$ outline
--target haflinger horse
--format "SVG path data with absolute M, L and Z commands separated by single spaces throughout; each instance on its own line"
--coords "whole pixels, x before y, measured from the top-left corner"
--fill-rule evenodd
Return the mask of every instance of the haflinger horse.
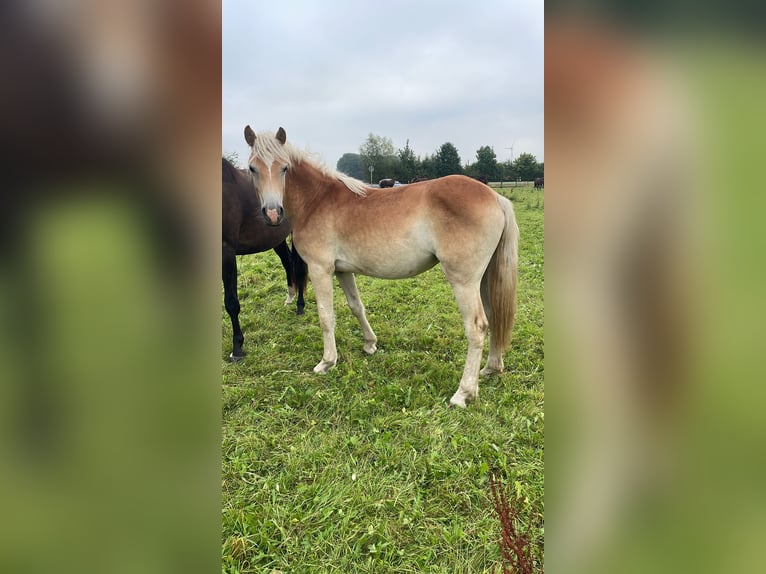
M 478 381 L 485 338 L 488 328 L 490 335 L 489 357 L 481 375 L 503 372 L 503 355 L 511 337 L 516 305 L 518 228 L 511 202 L 485 185 L 467 177 L 455 175 L 386 190 L 368 187 L 362 182 L 326 167 L 304 152 L 287 143 L 285 130 L 280 127 L 275 136 L 265 132 L 257 135 L 247 125 L 244 138 L 251 148 L 248 166 L 263 208 L 263 216 L 270 225 L 279 225 L 287 216 L 293 225 L 293 241 L 307 265 L 315 293 L 324 345 L 323 356 L 313 371 L 324 374 L 337 363 L 333 301 L 333 274 L 337 277 L 352 312 L 362 328 L 365 353 L 375 354 L 377 338 L 369 324 L 356 286 L 355 273 L 389 279 L 413 277 L 429 269 L 439 262 L 453 290 L 463 321 L 468 341 L 468 350 L 462 378 L 449 404 L 463 407 L 478 396 Z
M 236 361 L 243 358 L 245 354 L 242 349 L 244 338 L 239 322 L 240 305 L 237 294 L 237 275 L 236 256 L 261 252 L 273 249 L 279 256 L 286 273 L 288 285 L 288 293 L 285 304 L 291 303 L 297 294 L 297 314 L 303 314 L 305 305 L 304 298 L 304 291 L 306 284 L 306 267 L 299 255 L 288 247 L 286 240 L 291 231 L 290 223 L 286 219 L 276 226 L 267 224 L 261 215 L 261 205 L 246 170 L 238 170 L 226 159 L 222 157 L 222 275 L 224 290 L 224 304 L 231 321 L 233 334 L 233 341 L 230 359 Z

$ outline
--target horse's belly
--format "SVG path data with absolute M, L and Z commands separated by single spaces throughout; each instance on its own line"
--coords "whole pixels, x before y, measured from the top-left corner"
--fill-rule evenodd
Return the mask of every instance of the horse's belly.
M 356 258 L 343 257 L 336 260 L 335 265 L 336 270 L 342 272 L 351 272 L 364 275 L 386 279 L 398 279 L 412 277 L 432 268 L 438 261 L 432 253 L 424 252 L 420 254 L 410 254 L 406 256 L 386 257 L 381 254 L 372 257 Z

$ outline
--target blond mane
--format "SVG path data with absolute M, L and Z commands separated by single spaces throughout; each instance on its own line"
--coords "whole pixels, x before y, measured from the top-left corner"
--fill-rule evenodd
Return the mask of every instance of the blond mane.
M 331 179 L 335 179 L 341 182 L 352 192 L 360 196 L 365 196 L 367 192 L 367 185 L 362 181 L 330 168 L 323 164 L 315 155 L 308 151 L 300 149 L 287 142 L 283 145 L 271 132 L 262 132 L 256 134 L 251 153 L 268 163 L 275 161 L 283 161 L 291 165 L 305 162 L 315 168 L 323 175 Z

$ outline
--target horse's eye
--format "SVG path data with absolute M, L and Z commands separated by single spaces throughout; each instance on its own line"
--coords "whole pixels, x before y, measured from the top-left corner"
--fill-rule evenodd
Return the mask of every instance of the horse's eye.
M 249 166 L 249 168 L 250 172 L 254 174 L 256 173 L 256 169 L 253 166 Z
M 281 171 L 285 175 L 288 170 L 288 166 L 283 166 L 281 170 Z

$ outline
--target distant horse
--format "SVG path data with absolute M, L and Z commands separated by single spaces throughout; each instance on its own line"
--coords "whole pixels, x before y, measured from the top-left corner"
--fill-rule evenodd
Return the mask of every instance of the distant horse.
M 395 183 L 395 179 L 383 179 L 379 181 L 379 187 L 382 188 L 390 188 L 394 187 Z
M 544 186 L 544 177 L 540 177 L 542 178 L 535 178 L 534 181 L 534 188 L 537 189 L 542 189 Z
M 410 183 L 417 183 L 430 180 L 428 179 L 430 178 L 420 177 L 415 177 L 410 180 Z
M 274 249 L 281 261 L 287 275 L 288 295 L 285 304 L 291 303 L 297 294 L 297 314 L 303 314 L 305 305 L 304 298 L 304 291 L 306 283 L 306 266 L 295 250 L 291 251 L 285 241 L 292 229 L 286 219 L 277 226 L 267 225 L 261 214 L 261 205 L 247 171 L 237 169 L 227 159 L 222 158 L 222 273 L 225 308 L 230 317 L 233 331 L 233 343 L 230 358 L 234 362 L 244 357 L 242 347 L 244 340 L 239 321 L 240 306 L 237 293 L 237 276 L 236 255 L 250 254 Z
M 352 312 L 362 328 L 365 352 L 372 355 L 377 349 L 377 338 L 369 324 L 356 286 L 355 273 L 390 279 L 413 277 L 440 263 L 457 301 L 468 341 L 468 353 L 459 387 L 450 400 L 451 404 L 463 407 L 478 396 L 478 379 L 486 332 L 490 331 L 490 351 L 482 376 L 502 372 L 504 352 L 511 336 L 516 306 L 518 228 L 511 201 L 468 177 L 455 175 L 385 191 L 369 187 L 362 182 L 325 166 L 286 142 L 286 132 L 280 127 L 275 136 L 268 133 L 255 134 L 248 125 L 245 129 L 245 140 L 251 148 L 249 164 L 267 223 L 278 225 L 288 216 L 293 226 L 293 240 L 308 267 L 315 293 L 324 345 L 322 360 L 313 368 L 315 373 L 325 373 L 337 363 L 333 301 L 333 274 L 337 277 Z
M 487 176 L 483 175 L 479 175 L 477 176 L 473 176 L 473 179 L 475 179 L 487 185 L 489 184 L 489 180 L 488 180 Z

